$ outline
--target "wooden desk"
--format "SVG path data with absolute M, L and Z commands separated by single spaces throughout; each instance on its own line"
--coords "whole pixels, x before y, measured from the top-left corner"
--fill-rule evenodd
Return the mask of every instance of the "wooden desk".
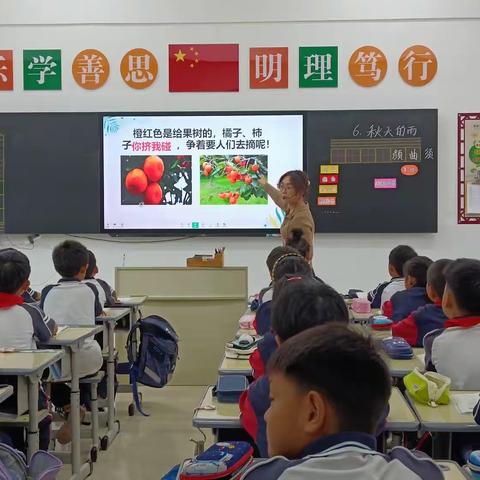
M 29 461 L 34 453 L 39 449 L 38 414 L 38 401 L 39 381 L 44 370 L 51 365 L 59 360 L 65 353 L 59 350 L 54 351 L 48 350 L 32 350 L 7 353 L 0 353 L 0 375 L 22 376 L 28 378 L 28 405 L 29 411 L 28 434 L 28 444 L 27 459 Z
M 103 309 L 103 310 L 106 315 L 97 317 L 97 320 L 105 321 L 109 321 L 115 323 L 126 316 L 130 314 L 130 309 L 127 307 L 107 307 Z
M 434 462 L 439 466 L 443 473 L 445 480 L 466 480 L 471 479 L 465 471 L 461 468 L 457 462 L 445 460 L 438 460 Z
M 416 402 L 407 392 L 406 395 L 408 400 L 419 420 L 422 431 L 428 431 L 433 433 L 433 455 L 435 459 L 443 453 L 440 451 L 442 438 L 441 434 L 447 435 L 448 439 L 448 458 L 451 458 L 452 442 L 452 433 L 465 432 L 480 432 L 480 426 L 474 421 L 472 413 L 465 414 L 461 414 L 452 400 L 448 405 L 440 405 L 436 407 L 432 407 Z M 471 392 L 450 391 L 451 394 L 460 393 L 475 393 Z
M 4 401 L 10 397 L 13 393 L 13 386 L 9 385 L 4 386 L 0 387 L 0 403 Z
M 238 403 L 219 403 L 215 397 L 212 397 L 213 386 L 209 386 L 198 408 L 193 415 L 193 426 L 199 428 L 212 428 L 210 429 L 227 428 L 232 429 L 237 428 L 241 428 L 240 417 L 240 411 Z M 211 406 L 215 409 L 202 409 L 202 408 Z
M 71 378 L 70 383 L 71 390 L 70 395 L 72 434 L 71 451 L 72 473 L 72 479 L 79 480 L 86 478 L 91 474 L 91 466 L 89 462 L 81 464 L 80 457 L 80 403 L 79 380 L 79 368 L 77 358 L 77 353 L 86 339 L 102 331 L 103 326 L 91 326 L 85 327 L 68 327 L 55 336 L 50 339 L 46 344 L 50 346 L 60 346 L 66 349 L 70 359 Z
M 148 297 L 146 296 L 132 296 L 130 297 L 122 297 L 118 298 L 118 306 L 122 306 L 131 307 L 133 306 L 138 307 L 144 304 Z M 116 308 L 116 306 L 113 307 Z
M 129 318 L 129 331 L 140 317 L 140 307 L 147 301 L 148 297 L 144 295 L 140 296 L 122 297 L 118 298 L 119 303 L 114 305 L 109 308 L 119 309 L 124 308 L 128 308 L 130 313 Z
M 242 359 L 232 359 L 228 358 L 224 355 L 223 359 L 220 366 L 218 370 L 219 375 L 230 375 L 235 374 L 239 375 L 252 376 L 253 370 L 248 360 Z
M 401 432 L 406 431 L 417 431 L 419 426 L 419 422 L 407 401 L 397 387 L 393 387 L 389 403 L 390 407 L 390 411 L 387 419 L 385 431 L 397 431 Z
M 417 416 L 420 421 L 422 427 L 425 431 L 438 432 L 480 432 L 480 426 L 475 421 L 472 413 L 465 414 L 461 414 L 452 399 L 448 405 L 440 405 L 436 407 L 431 407 L 417 402 L 407 393 L 407 398 Z M 476 393 L 472 392 L 450 391 L 451 395 L 458 393 Z
M 392 359 L 382 352 L 382 356 L 386 363 L 389 368 L 392 377 L 397 378 L 403 378 L 407 374 L 411 372 L 414 368 L 418 368 L 422 372 L 425 368 L 424 361 L 422 355 L 424 355 L 424 348 L 413 348 L 414 356 L 410 359 L 404 360 Z
M 381 313 L 381 309 L 372 309 L 370 313 L 365 313 L 363 314 L 354 312 L 350 306 L 349 311 L 350 315 L 349 315 L 353 322 L 360 323 L 370 321 L 368 320 L 374 316 L 382 314 Z
M 213 387 L 209 386 L 199 405 L 199 409 L 195 411 L 193 418 L 193 426 L 199 428 L 209 428 L 213 429 L 224 428 L 241 428 L 239 404 L 219 403 L 216 398 L 212 396 Z M 390 413 L 387 419 L 387 431 L 417 431 L 419 423 L 406 401 L 397 387 L 393 387 L 390 402 Z M 202 409 L 211 406 L 215 409 Z

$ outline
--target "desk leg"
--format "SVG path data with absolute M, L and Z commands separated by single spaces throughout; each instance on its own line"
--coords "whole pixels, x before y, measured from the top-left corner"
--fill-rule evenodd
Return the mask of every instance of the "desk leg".
M 28 437 L 28 444 L 27 459 L 29 463 L 34 453 L 39 450 L 39 441 L 38 418 L 38 392 L 39 388 L 37 376 L 32 376 L 28 378 L 28 398 L 29 414 Z
M 107 419 L 108 431 L 106 435 L 107 439 L 102 441 L 102 449 L 106 449 L 113 441 L 116 437 L 119 431 L 119 423 L 115 421 L 115 385 L 114 381 L 115 373 L 115 365 L 114 332 L 115 326 L 113 322 L 108 322 L 106 323 L 108 334 L 108 348 L 107 371 L 107 402 L 108 414 Z
M 452 432 L 449 432 L 448 435 L 448 458 L 449 460 L 452 459 L 452 444 L 453 436 Z
M 129 324 L 129 332 L 132 329 L 136 321 L 136 309 L 133 305 L 131 308 L 130 306 Z
M 78 473 L 80 469 L 80 402 L 79 379 L 79 375 L 76 352 L 74 348 L 70 348 L 69 351 L 70 356 L 71 372 L 70 414 L 70 418 L 72 431 L 71 453 L 72 459 L 72 472 L 74 475 Z
M 452 434 L 447 432 L 432 432 L 432 457 L 434 460 L 443 459 L 446 457 L 449 459 L 451 458 L 452 440 Z

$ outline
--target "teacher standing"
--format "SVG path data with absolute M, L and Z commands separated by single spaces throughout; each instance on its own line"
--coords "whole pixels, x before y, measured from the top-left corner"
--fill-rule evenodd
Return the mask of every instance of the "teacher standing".
M 303 171 L 297 170 L 285 172 L 280 178 L 278 185 L 278 189 L 268 183 L 264 176 L 260 177 L 259 182 L 266 192 L 272 199 L 285 213 L 285 217 L 280 228 L 283 243 L 286 244 L 288 240 L 292 238 L 292 231 L 299 228 L 303 233 L 305 239 L 309 245 L 309 253 L 307 258 L 310 262 L 313 256 L 313 244 L 315 227 L 313 218 L 307 201 L 308 197 L 310 183 L 308 177 Z

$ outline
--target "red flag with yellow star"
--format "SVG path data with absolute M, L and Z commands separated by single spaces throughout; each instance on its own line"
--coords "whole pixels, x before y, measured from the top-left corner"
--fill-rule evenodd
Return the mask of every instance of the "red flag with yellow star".
M 176 92 L 235 92 L 239 91 L 239 44 L 169 44 L 169 92 Z

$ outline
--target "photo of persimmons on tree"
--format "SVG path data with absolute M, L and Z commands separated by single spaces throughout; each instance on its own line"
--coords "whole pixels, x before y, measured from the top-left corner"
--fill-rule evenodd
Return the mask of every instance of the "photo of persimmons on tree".
M 192 156 L 161 155 L 135 155 L 133 156 L 121 156 L 121 178 L 122 182 L 121 193 L 121 205 L 192 205 Z
M 268 199 L 265 190 L 259 185 L 258 180 L 261 175 L 267 176 L 268 170 L 268 155 L 201 155 L 200 160 L 200 205 L 251 205 L 268 204 Z

